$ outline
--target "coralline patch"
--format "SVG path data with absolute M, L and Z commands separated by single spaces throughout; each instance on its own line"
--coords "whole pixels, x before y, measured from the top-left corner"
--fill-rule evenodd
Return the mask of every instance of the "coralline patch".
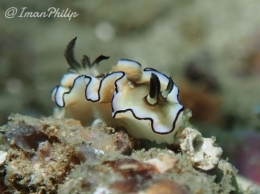
M 7 125 L 1 127 L 1 131 L 6 139 L 12 140 L 4 142 L 2 147 L 7 153 L 6 159 L 0 168 L 0 174 L 4 178 L 2 184 L 6 194 L 17 193 L 60 193 L 64 194 L 71 193 L 124 193 L 128 194 L 133 193 L 153 194 L 156 188 L 165 193 L 169 193 L 173 192 L 182 194 L 191 193 L 217 193 L 221 192 L 228 193 L 233 192 L 238 193 L 239 189 L 235 181 L 236 171 L 230 164 L 225 161 L 221 160 L 214 170 L 201 172 L 194 167 L 189 157 L 185 154 L 178 154 L 166 149 L 153 148 L 148 150 L 138 150 L 139 142 L 131 137 L 124 131 L 118 131 L 101 123 L 94 126 L 85 128 L 77 121 L 70 119 L 62 119 L 48 118 L 36 119 L 29 117 L 16 114 L 9 117 L 9 121 Z M 23 141 L 28 133 L 32 141 L 38 144 L 25 141 L 25 144 L 16 144 L 21 137 Z M 39 134 L 45 134 L 43 138 L 33 138 L 39 136 Z M 21 132 L 17 130 L 20 126 Z

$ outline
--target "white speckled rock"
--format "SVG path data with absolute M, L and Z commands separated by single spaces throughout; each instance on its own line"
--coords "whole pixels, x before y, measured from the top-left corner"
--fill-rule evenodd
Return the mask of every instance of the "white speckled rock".
M 201 134 L 196 130 L 190 127 L 186 128 L 178 135 L 178 139 L 180 143 L 181 151 L 189 156 L 191 161 L 193 165 L 194 166 L 203 170 L 209 170 L 214 168 L 218 163 L 223 152 L 221 148 L 214 145 L 215 141 L 215 137 L 207 138 L 203 138 Z

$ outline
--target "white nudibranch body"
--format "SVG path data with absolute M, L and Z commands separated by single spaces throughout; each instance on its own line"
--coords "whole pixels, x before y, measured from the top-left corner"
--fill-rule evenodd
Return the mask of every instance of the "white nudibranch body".
M 74 38 L 68 45 L 65 51 L 65 56 L 67 61 L 70 66 L 69 72 L 62 77 L 60 84 L 52 90 L 51 95 L 52 100 L 61 108 L 66 110 L 74 119 L 80 120 L 82 124 L 89 125 L 97 119 L 100 119 L 109 125 L 116 127 L 118 126 L 123 127 L 134 137 L 142 139 L 146 139 L 160 143 L 166 143 L 170 144 L 174 143 L 174 135 L 178 129 L 183 128 L 183 123 L 182 119 L 184 107 L 179 103 L 179 90 L 171 78 L 160 72 L 151 68 L 142 69 L 141 64 L 135 61 L 123 59 L 119 60 L 117 64 L 112 69 L 108 74 L 99 74 L 96 68 L 97 64 L 101 61 L 109 58 L 102 55 L 97 58 L 92 64 L 88 57 L 84 55 L 81 64 L 75 60 L 74 53 L 74 49 L 76 38 Z

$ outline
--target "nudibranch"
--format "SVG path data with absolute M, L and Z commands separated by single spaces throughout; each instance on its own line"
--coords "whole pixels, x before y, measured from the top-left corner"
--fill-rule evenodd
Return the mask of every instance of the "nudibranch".
M 102 55 L 91 63 L 89 59 L 85 54 L 80 64 L 74 57 L 74 49 L 77 38 L 73 38 L 69 43 L 65 51 L 65 57 L 70 67 L 67 73 L 63 76 L 59 85 L 52 90 L 51 97 L 58 107 L 64 109 L 75 119 L 80 120 L 82 124 L 88 125 L 97 119 L 101 120 L 107 124 L 116 127 L 123 127 L 134 137 L 142 139 L 146 139 L 160 143 L 166 143 L 170 144 L 174 143 L 174 135 L 179 129 L 183 127 L 183 114 L 184 108 L 179 101 L 179 89 L 170 77 L 154 69 L 150 68 L 142 69 L 141 64 L 133 60 L 123 59 L 119 60 L 109 73 L 105 74 L 100 74 L 96 68 L 100 61 L 110 58 Z

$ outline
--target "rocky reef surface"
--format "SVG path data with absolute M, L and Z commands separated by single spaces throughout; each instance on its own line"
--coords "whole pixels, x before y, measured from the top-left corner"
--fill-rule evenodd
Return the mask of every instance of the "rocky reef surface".
M 36 193 L 40 194 L 45 193 L 93 193 L 97 194 L 122 193 L 131 193 L 150 194 L 157 193 L 166 194 L 175 193 L 179 194 L 194 193 L 199 194 L 208 193 L 252 193 L 249 191 L 242 191 L 236 181 L 237 171 L 228 161 L 221 159 L 212 170 L 203 170 L 197 167 L 198 164 L 191 160 L 188 153 L 182 152 L 180 146 L 147 146 L 144 141 L 137 140 L 129 136 L 124 130 L 111 128 L 102 123 L 96 125 L 92 127 L 83 127 L 78 121 L 70 119 L 59 119 L 51 117 L 38 119 L 13 113 L 9 118 L 8 123 L 0 128 L 1 135 L 0 136 L 0 193 L 10 194 L 31 193 Z

